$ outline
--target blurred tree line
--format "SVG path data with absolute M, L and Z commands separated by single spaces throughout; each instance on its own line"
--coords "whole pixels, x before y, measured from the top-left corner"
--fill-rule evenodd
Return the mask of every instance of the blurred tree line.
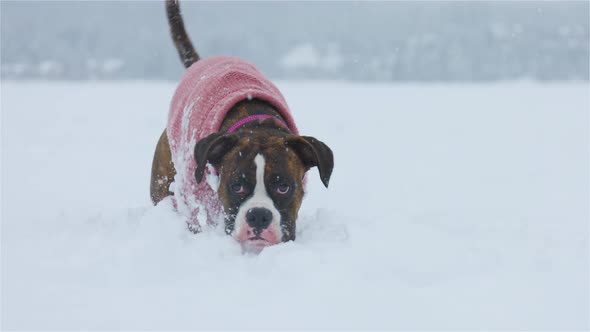
M 299 79 L 336 79 L 378 81 L 483 81 L 517 79 L 558 80 L 589 80 L 589 1 L 531 2 L 527 1 L 453 2 L 414 2 L 181 2 L 184 19 L 195 46 L 201 55 L 236 55 L 255 63 L 263 72 L 274 78 Z M 169 36 L 163 1 L 41 1 L 35 2 L 1 1 L 1 71 L 3 79 L 178 79 L 183 69 Z

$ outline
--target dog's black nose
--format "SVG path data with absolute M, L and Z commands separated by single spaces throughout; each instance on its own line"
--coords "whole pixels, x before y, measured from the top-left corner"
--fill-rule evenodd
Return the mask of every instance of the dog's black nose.
M 246 220 L 249 225 L 255 229 L 265 229 L 271 222 L 273 217 L 272 213 L 269 209 L 263 208 L 253 208 L 248 210 L 246 216 Z

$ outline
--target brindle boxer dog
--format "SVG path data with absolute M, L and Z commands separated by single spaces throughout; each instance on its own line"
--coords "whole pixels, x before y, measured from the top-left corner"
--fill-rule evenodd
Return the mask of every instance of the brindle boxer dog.
M 219 182 L 218 195 L 223 207 L 226 233 L 241 243 L 261 247 L 295 239 L 296 221 L 304 193 L 304 175 L 310 168 L 317 166 L 323 183 L 327 188 L 334 164 L 332 151 L 327 145 L 312 137 L 296 135 L 285 129 L 284 125 L 270 119 L 248 122 L 228 134 L 229 129 L 241 120 L 250 116 L 259 114 L 268 115 L 281 119 L 281 115 L 271 104 L 261 100 L 246 98 L 233 106 L 223 120 L 220 130 L 198 141 L 194 150 L 194 157 L 198 166 L 195 173 L 197 183 L 202 181 L 207 163 L 211 164 L 219 174 Z M 154 204 L 173 194 L 169 188 L 174 179 L 177 171 L 173 162 L 166 130 L 164 130 L 157 144 L 153 161 L 151 177 L 151 198 Z M 173 40 L 184 65 L 187 68 L 200 59 L 185 30 L 178 3 L 174 0 L 166 0 L 166 6 L 168 19 Z

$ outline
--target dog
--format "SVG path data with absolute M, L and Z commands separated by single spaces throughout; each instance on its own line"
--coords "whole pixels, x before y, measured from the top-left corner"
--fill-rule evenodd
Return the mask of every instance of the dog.
M 328 187 L 334 164 L 333 152 L 327 145 L 314 137 L 300 136 L 287 104 L 279 90 L 251 64 L 238 58 L 220 56 L 201 59 L 195 50 L 185 29 L 177 0 L 166 0 L 166 9 L 171 35 L 186 72 L 177 88 L 171 103 L 167 127 L 158 140 L 152 164 L 150 194 L 154 206 L 170 195 L 177 211 L 186 217 L 188 228 L 194 232 L 199 232 L 203 224 L 215 225 L 223 220 L 225 232 L 247 248 L 261 248 L 283 242 L 295 240 L 297 215 L 304 195 L 305 175 L 310 168 L 317 167 L 323 184 Z

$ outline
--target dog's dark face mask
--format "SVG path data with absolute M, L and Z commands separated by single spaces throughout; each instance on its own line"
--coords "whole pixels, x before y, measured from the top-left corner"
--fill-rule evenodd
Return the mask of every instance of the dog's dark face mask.
M 247 136 L 236 134 L 213 134 L 199 141 L 195 148 L 195 158 L 198 166 L 195 173 L 197 182 L 202 181 L 207 162 L 217 168 L 220 178 L 218 192 L 225 214 L 225 229 L 227 233 L 243 244 L 257 247 L 261 247 L 295 239 L 296 221 L 304 193 L 304 174 L 312 167 L 317 166 L 323 183 L 327 187 L 334 165 L 332 152 L 328 146 L 313 137 L 299 136 L 286 133 L 270 135 L 262 130 Z

